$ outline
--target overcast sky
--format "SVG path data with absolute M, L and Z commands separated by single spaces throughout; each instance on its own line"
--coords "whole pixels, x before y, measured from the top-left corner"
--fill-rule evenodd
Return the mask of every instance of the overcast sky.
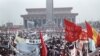
M 29 8 L 45 8 L 46 6 L 46 0 L 0 0 L 0 25 L 5 24 L 7 22 L 13 22 L 15 24 L 23 24 L 23 20 L 20 16 L 20 15 L 25 14 L 26 14 L 26 10 L 24 9 Z M 54 7 L 73 7 L 73 8 L 72 12 L 75 13 L 79 13 L 79 14 L 76 18 L 76 22 L 78 23 L 86 21 L 84 20 L 91 21 L 95 21 L 100 20 L 100 0 L 54 0 Z

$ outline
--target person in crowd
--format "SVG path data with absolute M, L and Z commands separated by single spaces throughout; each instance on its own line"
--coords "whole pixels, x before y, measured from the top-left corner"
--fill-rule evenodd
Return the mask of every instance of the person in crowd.
M 19 43 L 25 43 L 25 40 L 22 35 L 22 32 L 19 32 L 17 36 L 16 34 L 15 42 L 16 44 Z

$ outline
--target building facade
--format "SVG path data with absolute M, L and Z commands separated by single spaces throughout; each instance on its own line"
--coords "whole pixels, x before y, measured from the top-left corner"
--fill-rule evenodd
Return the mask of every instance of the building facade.
M 22 15 L 21 14 L 22 19 L 23 17 L 24 23 L 25 28 L 41 28 L 47 23 L 45 22 L 49 19 L 47 19 L 46 8 L 33 8 L 29 9 L 26 9 L 27 13 L 28 14 Z M 55 26 L 59 27 L 63 27 L 64 23 L 63 25 L 63 21 L 66 17 L 66 19 L 71 21 L 74 22 L 75 22 L 76 16 L 79 14 L 77 13 L 73 13 L 71 12 L 73 8 L 71 7 L 68 7 L 64 8 L 54 8 L 53 11 L 53 21 L 54 21 L 56 25 Z M 51 23 L 52 23 L 52 22 L 51 21 Z

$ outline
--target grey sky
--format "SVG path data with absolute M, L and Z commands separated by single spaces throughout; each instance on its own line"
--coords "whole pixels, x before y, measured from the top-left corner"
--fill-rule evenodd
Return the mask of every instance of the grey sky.
M 20 16 L 20 15 L 25 14 L 26 14 L 26 13 L 25 9 L 28 8 L 45 8 L 46 7 L 45 3 L 46 5 L 46 0 L 0 0 L 0 25 L 5 24 L 7 22 L 13 22 L 15 24 L 23 24 L 23 20 Z M 80 14 L 76 17 L 77 19 L 76 18 L 77 22 L 76 20 L 77 23 L 84 22 L 86 19 L 88 21 L 93 20 L 91 21 L 98 20 L 100 19 L 100 0 L 54 0 L 54 7 L 73 7 L 73 11 L 71 12 L 78 13 Z

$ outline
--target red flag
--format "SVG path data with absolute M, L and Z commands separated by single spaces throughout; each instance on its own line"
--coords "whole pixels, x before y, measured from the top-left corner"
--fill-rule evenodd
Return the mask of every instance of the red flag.
M 80 26 L 78 26 L 72 22 L 68 21 L 69 20 L 64 19 L 65 32 L 65 39 L 70 42 L 77 41 L 75 40 L 79 39 L 79 36 L 82 30 Z
M 93 39 L 92 37 L 93 35 L 92 28 L 90 24 L 85 21 L 87 30 L 87 36 Z
M 40 35 L 41 43 L 42 47 L 40 51 L 41 51 L 41 56 L 47 56 L 47 48 L 43 39 L 42 33 L 40 31 Z

